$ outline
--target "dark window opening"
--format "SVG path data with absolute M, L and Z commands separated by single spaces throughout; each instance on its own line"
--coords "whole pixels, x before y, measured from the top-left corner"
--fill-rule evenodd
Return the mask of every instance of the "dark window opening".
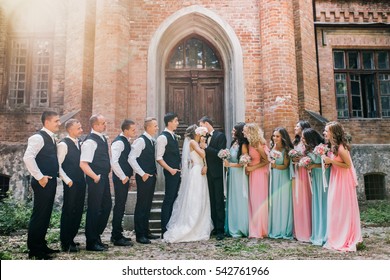
M 369 174 L 364 176 L 364 180 L 366 199 L 369 200 L 384 200 L 385 198 L 385 176 L 381 174 Z
M 9 187 L 9 183 L 10 177 L 4 175 L 0 175 L 0 201 L 8 196 Z

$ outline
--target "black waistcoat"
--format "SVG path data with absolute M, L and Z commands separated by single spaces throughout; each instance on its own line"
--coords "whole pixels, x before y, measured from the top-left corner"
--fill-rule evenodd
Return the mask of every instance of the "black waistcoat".
M 151 142 L 145 135 L 141 135 L 145 142 L 145 147 L 142 151 L 140 155 L 137 159 L 137 161 L 139 165 L 145 173 L 152 174 L 152 175 L 157 173 L 155 159 L 155 146 Z
M 172 134 L 164 130 L 161 134 L 166 136 L 167 140 L 167 144 L 165 148 L 165 152 L 163 156 L 164 161 L 172 168 L 180 169 L 180 154 L 178 142 L 176 139 L 173 139 Z
M 71 139 L 67 137 L 60 141 L 64 143 L 67 145 L 68 151 L 66 155 L 62 164 L 62 168 L 68 177 L 74 182 L 82 182 L 85 180 L 83 171 L 80 167 L 80 155 L 81 153 L 72 139 Z
M 90 133 L 87 137 L 86 140 L 90 139 L 96 142 L 97 144 L 97 149 L 95 150 L 94 157 L 91 163 L 90 164 L 91 169 L 97 174 L 108 175 L 111 169 L 107 142 L 102 140 L 102 138 L 98 135 L 94 133 Z
M 41 150 L 37 154 L 35 159 L 39 169 L 43 175 L 47 175 L 53 177 L 53 178 L 58 177 L 59 167 L 57 155 L 57 150 L 56 145 L 53 141 L 52 137 L 49 134 L 42 130 L 41 130 L 36 133 L 42 136 L 44 141 L 44 145 Z
M 113 143 L 115 143 L 117 141 L 122 141 L 124 145 L 124 150 L 122 151 L 118 161 L 120 166 L 122 170 L 126 176 L 131 177 L 133 174 L 133 170 L 130 165 L 128 161 L 128 158 L 131 150 L 131 146 L 127 138 L 121 135 L 119 135 L 114 139 Z M 115 174 L 113 171 L 113 178 L 115 179 L 119 179 Z

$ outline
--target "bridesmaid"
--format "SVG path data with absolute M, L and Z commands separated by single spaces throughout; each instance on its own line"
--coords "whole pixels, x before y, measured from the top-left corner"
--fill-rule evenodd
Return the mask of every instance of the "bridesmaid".
M 249 154 L 251 158 L 251 163 L 246 168 L 247 173 L 249 173 L 249 237 L 258 238 L 262 238 L 268 235 L 268 192 L 269 170 L 269 162 L 268 158 L 269 150 L 266 144 L 266 140 L 264 138 L 264 134 L 257 124 L 251 123 L 245 125 L 243 132 L 245 137 L 249 140 Z
M 233 140 L 231 144 L 230 152 L 231 156 L 229 160 L 224 160 L 224 166 L 229 168 L 228 172 L 227 183 L 226 215 L 226 233 L 233 237 L 244 237 L 248 236 L 249 227 L 248 210 L 248 177 L 245 172 L 244 167 L 239 162 L 240 156 L 248 153 L 248 142 L 243 134 L 243 130 L 245 123 L 240 122 L 233 127 L 232 134 Z
M 344 130 L 341 124 L 337 122 L 329 122 L 325 127 L 324 135 L 330 146 L 331 151 L 335 157 L 330 157 L 324 156 L 324 162 L 327 164 L 332 164 L 330 176 L 328 195 L 327 228 L 328 239 L 324 246 L 324 248 L 342 251 L 356 251 L 356 244 L 362 241 L 360 217 L 356 191 L 357 182 L 356 173 L 350 155 L 350 148 L 346 140 Z
M 294 147 L 288 133 L 285 128 L 278 127 L 273 132 L 271 140 L 271 149 L 270 156 L 277 154 L 282 155 L 279 157 L 271 160 L 270 188 L 269 199 L 270 206 L 269 207 L 269 221 L 268 234 L 270 238 L 276 238 L 293 239 L 293 218 L 292 195 L 292 185 L 293 169 L 289 159 L 288 152 Z
M 298 166 L 298 162 L 301 157 L 297 157 L 292 159 L 294 164 L 295 175 L 295 179 L 293 183 L 293 203 L 294 225 L 294 234 L 295 238 L 299 241 L 306 242 L 310 242 L 311 232 L 311 205 L 312 195 L 310 187 L 309 180 L 308 172 L 306 168 Z M 293 142 L 294 149 L 300 152 L 305 156 L 305 145 L 301 142 L 302 131 L 306 128 L 310 128 L 309 122 L 301 120 L 296 125 L 294 130 L 295 132 L 295 138 Z
M 311 128 L 303 129 L 302 137 L 302 141 L 305 145 L 307 156 L 311 158 L 313 163 L 307 169 L 311 170 L 312 188 L 312 200 L 311 204 L 312 214 L 312 232 L 310 240 L 313 244 L 322 246 L 326 242 L 327 216 L 327 202 L 328 188 L 324 189 L 323 180 L 323 175 L 321 162 L 322 160 L 320 156 L 313 153 L 314 148 L 318 145 L 324 143 L 324 139 L 318 132 Z M 327 168 L 325 172 L 326 179 L 329 183 L 330 168 Z

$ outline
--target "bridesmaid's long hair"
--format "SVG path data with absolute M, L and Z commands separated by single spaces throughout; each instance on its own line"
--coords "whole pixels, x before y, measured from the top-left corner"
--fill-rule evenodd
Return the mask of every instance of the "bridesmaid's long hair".
M 301 127 L 302 133 L 303 131 L 303 130 L 307 128 L 311 128 L 311 126 L 309 122 L 305 120 L 301 120 L 296 123 Z M 294 147 L 295 146 L 299 144 L 301 140 L 301 136 L 297 134 L 296 133 L 293 143 Z
M 350 147 L 346 138 L 346 134 L 344 129 L 340 122 L 332 121 L 334 122 L 329 122 L 325 125 L 327 126 L 332 135 L 332 138 L 330 142 L 330 147 L 333 154 L 337 156 L 338 154 L 338 149 L 340 145 L 344 145 L 342 146 L 349 151 L 350 151 Z
M 320 133 L 319 133 L 315 130 L 311 128 L 307 128 L 303 130 L 302 134 L 305 140 L 305 149 L 306 153 L 308 152 L 312 152 L 316 146 L 322 143 L 323 145 L 324 143 L 324 138 L 322 137 Z
M 235 132 L 234 137 L 231 143 L 231 147 L 236 141 L 239 145 L 239 148 L 237 156 L 238 160 L 239 159 L 242 153 L 242 145 L 244 144 L 248 145 L 249 144 L 248 140 L 244 137 L 243 133 L 243 129 L 245 125 L 245 123 L 243 122 L 239 122 L 234 126 Z
M 270 149 L 272 149 L 275 145 L 274 141 L 273 140 L 273 135 L 275 131 L 277 131 L 281 134 L 282 138 L 282 145 L 285 150 L 286 148 L 287 153 L 292 149 L 294 148 L 293 143 L 292 145 L 291 139 L 287 131 L 284 127 L 278 127 L 274 129 L 271 136 Z
M 262 145 L 266 144 L 266 140 L 264 138 L 264 133 L 262 129 L 256 124 L 254 123 L 250 123 L 245 125 L 246 129 L 247 127 L 247 139 L 249 143 L 252 147 L 257 148 L 260 144 Z

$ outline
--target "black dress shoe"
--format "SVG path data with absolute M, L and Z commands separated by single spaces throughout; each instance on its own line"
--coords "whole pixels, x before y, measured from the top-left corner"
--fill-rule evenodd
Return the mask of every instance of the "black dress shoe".
M 53 258 L 50 255 L 44 252 L 29 252 L 28 257 L 30 258 L 28 259 L 43 260 L 50 260 Z
M 113 243 L 115 246 L 133 246 L 133 242 L 125 239 L 123 237 L 117 240 L 114 240 Z
M 159 239 L 160 237 L 158 235 L 154 235 L 150 233 L 147 235 L 148 240 L 149 239 Z
M 145 244 L 150 244 L 151 242 L 149 239 L 143 236 L 142 237 L 136 238 L 136 240 L 138 243 Z
M 97 245 L 98 244 L 103 247 L 107 249 L 108 249 L 109 245 L 102 242 L 100 236 L 99 236 L 97 241 Z
M 217 234 L 216 236 L 216 240 L 223 240 L 225 238 L 224 235 L 225 234 Z
M 105 251 L 108 249 L 104 247 L 97 243 L 96 243 L 92 245 L 87 245 L 86 248 L 87 251 Z
M 50 247 L 45 247 L 43 250 L 44 253 L 49 254 L 59 253 L 60 251 L 61 250 L 54 249 L 48 248 Z
M 79 252 L 79 251 L 78 247 L 71 244 L 70 245 L 66 246 L 68 245 L 61 245 L 62 251 L 65 252 Z

